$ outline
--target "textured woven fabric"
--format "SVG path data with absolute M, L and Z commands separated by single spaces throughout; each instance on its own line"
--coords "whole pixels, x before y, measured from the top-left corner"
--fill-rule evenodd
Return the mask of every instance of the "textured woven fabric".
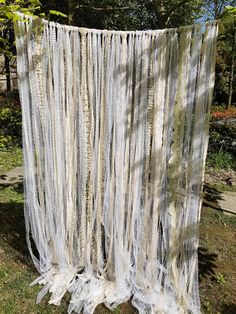
M 214 82 L 214 68 L 217 22 L 175 29 L 127 32 L 91 30 L 50 23 L 44 20 L 25 18 L 15 24 L 19 86 L 23 117 L 23 141 L 25 169 L 25 215 L 28 245 L 34 263 L 41 276 L 33 283 L 45 284 L 38 296 L 38 303 L 48 291 L 52 294 L 49 302 L 58 305 L 67 290 L 72 294 L 68 312 L 92 314 L 98 304 L 103 303 L 111 309 L 130 299 L 140 313 L 194 313 L 200 313 L 197 263 L 198 227 L 201 203 L 201 194 L 208 136 L 209 106 L 211 102 Z

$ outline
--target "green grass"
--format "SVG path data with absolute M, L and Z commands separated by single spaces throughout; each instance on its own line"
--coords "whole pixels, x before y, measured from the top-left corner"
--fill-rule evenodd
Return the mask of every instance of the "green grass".
M 206 162 L 207 167 L 209 167 L 213 168 L 217 170 L 222 169 L 228 170 L 233 169 L 235 168 L 236 160 L 234 155 L 233 154 L 223 150 L 224 149 L 218 149 L 220 150 L 216 152 L 212 152 L 208 154 Z
M 211 184 L 212 188 L 213 188 L 219 191 L 220 192 L 225 192 L 229 191 L 232 192 L 236 192 L 236 185 L 234 185 L 230 186 L 223 183 L 219 181 L 218 183 Z
M 204 213 L 201 218 L 201 222 L 203 225 L 207 225 L 212 226 L 210 225 L 214 224 L 222 225 L 222 227 L 231 227 L 236 228 L 236 215 L 228 215 L 224 214 L 221 210 L 217 210 L 209 207 L 210 208 L 204 209 Z
M 22 183 L 18 183 L 20 184 L 13 184 L 9 186 L 0 185 L 0 199 L 1 203 L 9 203 L 9 202 L 13 204 L 23 203 L 23 187 Z
M 23 163 L 22 158 L 22 149 L 17 147 L 12 148 L 7 150 L 3 150 L 3 148 L 0 152 L 0 175 L 4 174 L 11 169 L 18 166 L 22 166 Z

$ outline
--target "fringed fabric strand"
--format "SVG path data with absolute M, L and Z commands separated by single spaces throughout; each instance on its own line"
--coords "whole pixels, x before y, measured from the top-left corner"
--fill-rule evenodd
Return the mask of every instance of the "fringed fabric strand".
M 71 297 L 68 312 L 92 314 L 98 304 L 103 303 L 112 310 L 131 298 L 133 306 L 142 314 L 159 313 L 200 313 L 197 258 L 198 234 L 202 184 L 207 145 L 209 108 L 212 99 L 217 29 L 217 22 L 174 29 L 129 32 L 90 30 L 57 24 L 43 20 L 24 17 L 15 24 L 19 85 L 23 118 L 23 146 L 25 166 L 25 216 L 28 246 L 35 266 L 41 275 L 33 284 L 45 284 L 37 298 L 38 303 L 48 291 L 52 294 L 49 303 L 59 305 L 64 294 L 69 290 Z

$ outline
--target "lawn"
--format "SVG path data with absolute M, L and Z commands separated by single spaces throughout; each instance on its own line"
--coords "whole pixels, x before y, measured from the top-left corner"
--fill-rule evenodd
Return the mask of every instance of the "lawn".
M 38 275 L 31 262 L 26 245 L 23 212 L 23 191 L 22 184 L 17 183 L 10 185 L 0 185 L 0 219 L 1 223 L 0 228 L 0 314 L 37 313 L 66 313 L 70 296 L 66 295 L 59 308 L 48 304 L 47 306 L 48 296 L 38 305 L 35 304 L 35 298 L 41 287 L 39 286 L 30 287 L 29 285 Z M 202 312 L 206 314 L 218 314 L 216 313 L 232 314 L 236 314 L 236 248 L 235 244 L 236 234 L 236 217 L 231 216 L 227 216 L 221 212 L 209 207 L 203 207 L 200 228 L 199 271 L 200 292 L 202 307 Z M 22 164 L 21 149 L 10 149 L 12 150 L 0 152 L 0 176 L 8 170 L 14 167 Z M 136 313 L 129 304 L 124 304 L 117 309 L 114 313 L 127 314 Z M 111 313 L 105 307 L 99 306 L 96 311 L 96 314 L 100 314 Z

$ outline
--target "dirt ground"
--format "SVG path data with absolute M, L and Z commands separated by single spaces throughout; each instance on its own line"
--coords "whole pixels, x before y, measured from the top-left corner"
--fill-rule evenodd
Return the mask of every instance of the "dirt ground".
M 202 210 L 200 230 L 199 264 L 199 285 L 201 301 L 203 313 L 216 314 L 220 313 L 229 314 L 236 314 L 236 217 L 227 215 L 210 207 L 203 207 Z

